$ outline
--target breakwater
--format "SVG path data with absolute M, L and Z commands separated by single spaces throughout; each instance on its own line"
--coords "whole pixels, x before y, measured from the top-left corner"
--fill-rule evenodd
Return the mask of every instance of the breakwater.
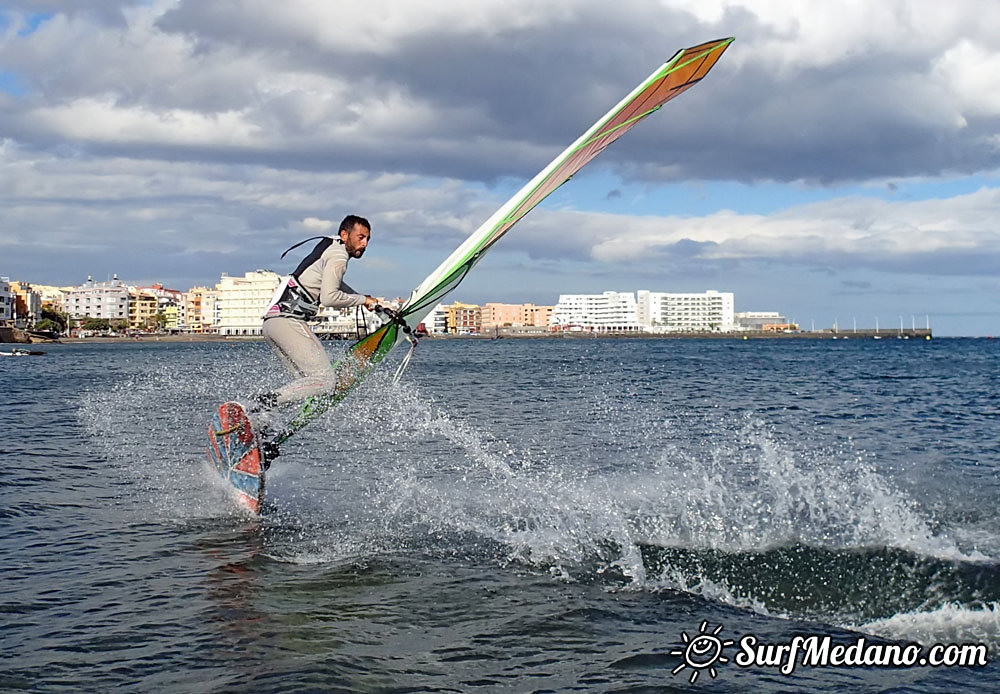
M 0 343 L 11 343 L 26 344 L 31 343 L 30 337 L 22 330 L 10 327 L 0 327 Z

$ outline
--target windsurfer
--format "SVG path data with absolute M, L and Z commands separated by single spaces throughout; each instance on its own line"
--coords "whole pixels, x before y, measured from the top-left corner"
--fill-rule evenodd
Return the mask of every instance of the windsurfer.
M 314 319 L 322 307 L 344 308 L 363 305 L 371 311 L 378 303 L 373 297 L 358 293 L 342 281 L 349 259 L 362 257 L 370 240 L 371 226 L 365 218 L 349 214 L 340 224 L 337 237 L 323 237 L 278 288 L 264 317 L 263 336 L 296 379 L 276 391 L 257 395 L 250 412 L 258 412 L 333 390 L 336 385 L 336 374 L 322 344 L 306 322 Z

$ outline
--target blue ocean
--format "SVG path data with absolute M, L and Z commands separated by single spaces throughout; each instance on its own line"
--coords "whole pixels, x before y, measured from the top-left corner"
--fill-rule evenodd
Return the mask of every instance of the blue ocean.
M 269 472 L 266 514 L 251 519 L 235 505 L 206 462 L 206 430 L 215 406 L 283 383 L 288 377 L 264 343 L 254 342 L 68 344 L 45 346 L 45 356 L 0 359 L 3 464 L 0 468 L 0 691 L 328 692 L 877 692 L 986 691 L 1000 685 L 1000 341 L 984 339 L 874 340 L 580 339 L 423 340 L 399 384 L 389 363 L 332 411 L 290 441 Z M 744 636 L 758 643 L 781 644 L 812 635 L 844 647 L 981 645 L 989 661 L 938 666 L 806 662 L 783 672 L 776 662 L 739 662 Z M 329 344 L 332 359 L 344 345 Z

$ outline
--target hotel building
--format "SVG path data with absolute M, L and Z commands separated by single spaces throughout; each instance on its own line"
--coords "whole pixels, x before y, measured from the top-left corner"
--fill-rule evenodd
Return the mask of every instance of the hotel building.
M 274 272 L 263 270 L 257 270 L 245 273 L 243 277 L 233 277 L 223 274 L 217 287 L 218 296 L 217 301 L 218 315 L 217 332 L 222 335 L 233 336 L 258 336 L 262 334 L 263 316 L 274 293 L 281 282 L 281 277 Z
M 551 315 L 551 324 L 560 327 L 564 330 L 591 330 L 597 332 L 631 332 L 641 330 L 637 318 L 635 295 L 629 292 L 620 292 L 608 291 L 601 294 L 562 294 Z
M 729 332 L 735 329 L 734 310 L 734 294 L 730 292 L 720 292 L 711 289 L 703 293 L 666 293 L 641 290 L 637 292 L 636 310 L 637 314 L 637 321 L 643 329 L 652 332 Z

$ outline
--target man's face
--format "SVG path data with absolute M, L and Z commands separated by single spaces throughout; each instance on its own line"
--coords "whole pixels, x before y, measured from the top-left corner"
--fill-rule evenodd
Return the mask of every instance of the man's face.
M 355 258 L 360 258 L 363 254 L 368 244 L 370 236 L 370 230 L 360 224 L 355 224 L 353 228 L 349 231 L 341 231 L 340 236 L 350 257 Z

